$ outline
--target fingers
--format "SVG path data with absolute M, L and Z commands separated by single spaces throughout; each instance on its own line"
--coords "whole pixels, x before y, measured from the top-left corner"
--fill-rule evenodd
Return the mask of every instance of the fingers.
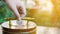
M 20 14 L 21 19 L 22 18 L 26 16 L 26 9 L 24 4 L 22 4 L 18 7 L 18 11 Z
M 6 0 L 6 3 L 8 7 L 12 10 L 18 21 L 19 19 L 20 21 L 20 15 L 16 7 L 16 3 L 15 5 L 14 1 Z
M 26 11 L 25 13 L 22 7 L 19 7 L 17 8 L 20 15 L 21 19 L 26 15 Z

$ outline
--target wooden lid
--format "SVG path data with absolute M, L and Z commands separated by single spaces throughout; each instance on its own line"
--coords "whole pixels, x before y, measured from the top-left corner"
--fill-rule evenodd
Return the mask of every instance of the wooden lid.
M 29 20 L 28 27 L 27 27 L 26 23 L 27 25 L 27 21 L 26 20 L 22 20 L 22 21 L 24 25 L 18 25 L 16 24 L 16 20 L 13 20 L 11 21 L 12 25 L 10 29 L 9 25 L 9 21 L 6 22 L 2 24 L 2 27 L 4 31 L 11 32 L 26 32 L 31 31 L 36 29 L 36 24 L 34 22 L 30 21 Z

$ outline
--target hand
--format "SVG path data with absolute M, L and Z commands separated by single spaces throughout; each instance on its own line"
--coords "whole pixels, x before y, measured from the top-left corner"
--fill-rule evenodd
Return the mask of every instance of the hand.
M 22 19 L 26 14 L 26 9 L 24 3 L 19 0 L 5 0 L 5 2 L 8 7 L 8 9 L 9 7 L 11 11 L 12 10 L 17 19 L 18 20 Z

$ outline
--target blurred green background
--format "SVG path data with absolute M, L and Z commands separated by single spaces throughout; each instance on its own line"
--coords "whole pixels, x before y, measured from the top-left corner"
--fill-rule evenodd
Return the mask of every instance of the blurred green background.
M 4 18 L 7 18 L 12 17 L 13 18 L 14 17 L 12 11 L 10 10 L 9 9 L 3 1 L 0 1 L 0 23 L 2 23 L 6 21 Z

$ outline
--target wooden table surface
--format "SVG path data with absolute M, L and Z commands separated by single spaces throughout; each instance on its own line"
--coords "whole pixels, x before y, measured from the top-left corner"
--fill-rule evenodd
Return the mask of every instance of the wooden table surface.
M 60 29 L 55 27 L 47 27 L 41 26 L 37 26 L 37 34 L 60 34 Z M 2 29 L 0 25 L 0 34 L 2 34 Z

